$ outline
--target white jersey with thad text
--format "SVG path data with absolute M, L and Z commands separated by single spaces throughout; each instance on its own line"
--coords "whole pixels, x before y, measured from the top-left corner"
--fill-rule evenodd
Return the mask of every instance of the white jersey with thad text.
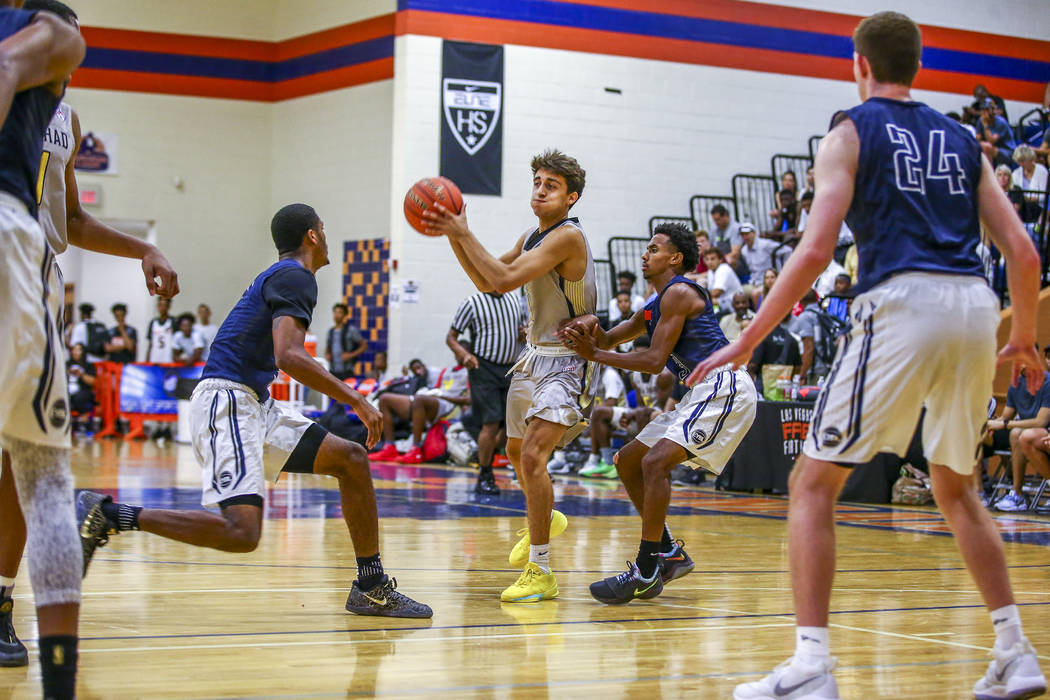
M 44 134 L 42 158 L 37 187 L 37 199 L 40 206 L 39 221 L 48 241 L 55 253 L 62 253 L 68 247 L 65 173 L 68 162 L 74 156 L 75 142 L 72 119 L 72 111 L 69 105 L 62 101 L 56 110 Z

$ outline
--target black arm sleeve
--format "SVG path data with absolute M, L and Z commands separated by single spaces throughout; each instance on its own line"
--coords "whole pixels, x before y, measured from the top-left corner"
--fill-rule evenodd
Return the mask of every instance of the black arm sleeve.
M 312 315 L 317 299 L 317 286 L 315 276 L 303 267 L 289 267 L 280 270 L 267 279 L 263 286 L 262 295 L 271 312 L 272 319 L 284 316 L 289 316 L 302 320 L 308 328 L 312 319 Z

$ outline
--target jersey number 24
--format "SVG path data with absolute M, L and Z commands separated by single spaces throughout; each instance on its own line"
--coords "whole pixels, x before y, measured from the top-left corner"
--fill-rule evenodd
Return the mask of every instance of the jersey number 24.
M 928 134 L 928 149 L 921 150 L 914 134 L 909 130 L 890 123 L 886 127 L 890 141 L 898 146 L 893 155 L 897 187 L 903 191 L 913 191 L 925 194 L 927 180 L 947 180 L 951 194 L 965 194 L 963 183 L 966 178 L 958 154 L 945 151 L 945 132 L 941 130 L 931 130 Z

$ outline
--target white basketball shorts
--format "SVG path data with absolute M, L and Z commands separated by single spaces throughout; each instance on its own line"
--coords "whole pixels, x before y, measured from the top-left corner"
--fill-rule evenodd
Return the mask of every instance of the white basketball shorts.
M 867 462 L 881 451 L 904 455 L 915 431 L 923 405 L 927 410 L 923 425 L 923 449 L 928 461 L 944 465 L 963 475 L 971 473 L 985 420 L 996 366 L 996 332 L 1000 319 L 999 301 L 981 277 L 922 273 L 900 274 L 855 298 L 850 309 L 852 331 L 842 339 L 824 389 L 817 401 L 803 453 L 812 458 L 831 462 L 851 464 Z
M 70 447 L 70 420 L 64 347 L 57 317 L 64 291 L 53 253 L 38 222 L 28 214 L 25 206 L 18 199 L 0 192 L 0 238 L 4 250 L 0 263 L 0 385 L 0 430 L 3 436 L 50 447 Z
M 673 411 L 661 413 L 645 426 L 635 439 L 651 448 L 664 438 L 677 443 L 693 456 L 685 464 L 694 468 L 702 468 L 717 474 L 721 472 L 754 422 L 757 404 L 757 391 L 750 375 L 743 369 L 732 370 L 727 367 L 714 372 L 684 396 Z
M 323 428 L 293 409 L 275 403 L 272 397 L 261 404 L 250 387 L 231 381 L 211 378 L 202 380 L 195 389 L 191 397 L 190 422 L 193 449 L 202 473 L 202 506 L 212 506 L 240 496 L 264 496 L 266 478 L 276 480 L 282 471 L 308 472 L 317 448 L 326 433 Z M 291 458 L 298 445 L 310 441 L 313 449 L 307 460 L 310 464 L 292 465 Z

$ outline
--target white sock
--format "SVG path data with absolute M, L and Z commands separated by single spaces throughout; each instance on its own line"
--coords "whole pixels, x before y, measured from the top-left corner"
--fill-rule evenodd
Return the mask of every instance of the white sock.
M 996 635 L 996 647 L 1005 651 L 1024 639 L 1019 612 L 1016 605 L 1008 605 L 990 612 L 990 615 Z
M 586 466 L 596 466 L 599 462 L 599 455 L 597 454 L 591 453 L 588 458 Z
M 544 573 L 550 573 L 550 543 L 541 545 L 530 545 L 530 550 L 529 561 L 539 566 Z
M 808 627 L 798 626 L 796 630 L 796 647 L 795 658 L 803 661 L 808 664 L 814 664 L 828 658 L 830 654 L 829 641 L 829 631 L 827 627 Z
M 5 597 L 11 597 L 13 593 L 13 589 L 15 584 L 15 579 L 2 576 L 0 576 L 0 589 Z

